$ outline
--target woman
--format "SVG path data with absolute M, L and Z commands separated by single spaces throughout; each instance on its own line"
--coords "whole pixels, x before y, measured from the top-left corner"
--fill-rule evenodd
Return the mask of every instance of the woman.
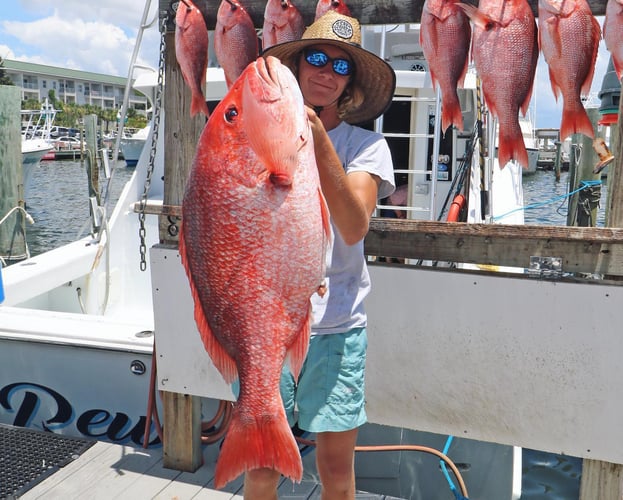
M 332 244 L 327 256 L 327 291 L 322 298 L 316 294 L 312 297 L 314 321 L 308 354 L 297 382 L 285 367 L 280 390 L 290 422 L 294 425 L 294 407 L 298 408 L 298 427 L 316 434 L 316 460 L 322 487 L 322 499 L 355 498 L 354 453 L 358 427 L 366 421 L 364 393 L 364 375 L 366 347 L 366 317 L 362 302 L 371 287 L 363 250 L 363 240 L 378 199 L 388 197 L 394 191 L 394 172 L 388 145 L 380 134 L 352 125 L 373 120 L 384 112 L 391 102 L 395 86 L 395 75 L 388 63 L 360 47 L 361 35 L 358 20 L 331 11 L 312 24 L 299 40 L 270 47 L 262 56 L 276 56 L 297 76 L 310 119 L 321 186 L 331 214 Z M 257 469 L 246 472 L 244 496 L 250 499 L 275 499 L 279 473 L 271 469 Z

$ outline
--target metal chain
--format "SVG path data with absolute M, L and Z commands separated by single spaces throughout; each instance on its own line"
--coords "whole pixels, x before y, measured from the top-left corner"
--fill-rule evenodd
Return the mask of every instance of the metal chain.
M 167 11 L 162 18 L 160 29 L 161 33 L 159 57 L 158 76 L 154 107 L 153 124 L 148 168 L 139 209 L 139 219 L 140 225 L 139 229 L 140 247 L 140 270 L 145 271 L 147 267 L 147 262 L 146 255 L 147 251 L 146 244 L 145 214 L 147 199 L 151 184 L 155 165 L 155 161 L 160 121 L 162 98 L 163 92 L 165 57 L 166 42 L 165 38 L 166 32 L 166 27 L 169 15 Z

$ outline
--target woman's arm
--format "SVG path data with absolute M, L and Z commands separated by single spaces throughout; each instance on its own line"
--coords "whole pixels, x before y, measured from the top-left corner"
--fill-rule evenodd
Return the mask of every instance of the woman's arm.
M 359 171 L 346 174 L 339 158 L 327 133 L 321 121 L 311 108 L 307 108 L 313 135 L 316 159 L 322 191 L 327 201 L 330 213 L 335 225 L 346 244 L 352 245 L 364 238 L 368 231 L 370 218 L 376 206 L 378 189 L 380 178 L 367 172 Z

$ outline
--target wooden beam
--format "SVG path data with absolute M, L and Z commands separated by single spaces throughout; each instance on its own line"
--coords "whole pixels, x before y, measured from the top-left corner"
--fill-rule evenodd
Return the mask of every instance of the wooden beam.
M 422 221 L 382 218 L 373 218 L 365 242 L 365 254 L 371 256 L 386 257 L 518 267 L 528 268 L 531 256 L 559 257 L 563 259 L 563 272 L 604 274 L 610 277 L 623 276 L 623 228 L 479 224 L 453 223 L 430 221 Z M 169 223 L 181 217 L 181 207 L 176 205 L 148 204 L 145 210 L 147 214 L 166 216 Z M 139 204 L 135 204 L 135 211 L 139 211 Z
M 607 228 L 588 228 L 557 226 L 508 225 L 452 223 L 377 218 L 371 221 L 370 230 L 365 241 L 365 251 L 367 255 L 390 257 L 529 268 L 530 256 L 562 257 L 562 271 L 571 273 L 593 273 L 623 275 L 623 229 Z
M 421 16 L 424 0 L 345 0 L 353 16 L 364 25 L 419 23 Z M 260 29 L 263 25 L 266 0 L 241 0 L 242 4 L 249 13 L 256 28 Z M 218 7 L 220 2 L 213 0 L 194 0 L 194 2 L 203 13 L 209 30 L 213 30 L 215 26 Z M 295 0 L 294 3 L 301 13 L 307 26 L 313 22 L 317 0 Z M 605 13 L 606 0 L 589 0 L 589 4 L 594 15 L 602 17 Z M 160 10 L 168 12 L 171 22 L 174 17 L 172 5 L 177 3 L 177 0 L 160 0 Z M 539 14 L 537 8 L 538 0 L 528 0 L 535 15 Z M 478 5 L 478 0 L 463 0 L 467 3 Z

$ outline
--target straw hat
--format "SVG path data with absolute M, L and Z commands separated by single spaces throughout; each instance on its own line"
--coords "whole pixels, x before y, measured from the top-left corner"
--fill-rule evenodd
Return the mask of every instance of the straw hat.
M 358 87 L 362 91 L 364 99 L 361 105 L 348 111 L 344 117 L 344 121 L 353 124 L 365 122 L 376 118 L 385 112 L 391 102 L 395 88 L 396 78 L 394 71 L 391 66 L 382 59 L 361 47 L 361 29 L 357 19 L 340 14 L 334 11 L 329 11 L 307 28 L 300 40 L 287 42 L 272 46 L 262 53 L 262 57 L 273 56 L 279 58 L 283 64 L 295 71 L 299 56 L 306 47 L 323 44 L 334 45 L 348 53 L 355 66 L 354 78 L 351 86 Z

